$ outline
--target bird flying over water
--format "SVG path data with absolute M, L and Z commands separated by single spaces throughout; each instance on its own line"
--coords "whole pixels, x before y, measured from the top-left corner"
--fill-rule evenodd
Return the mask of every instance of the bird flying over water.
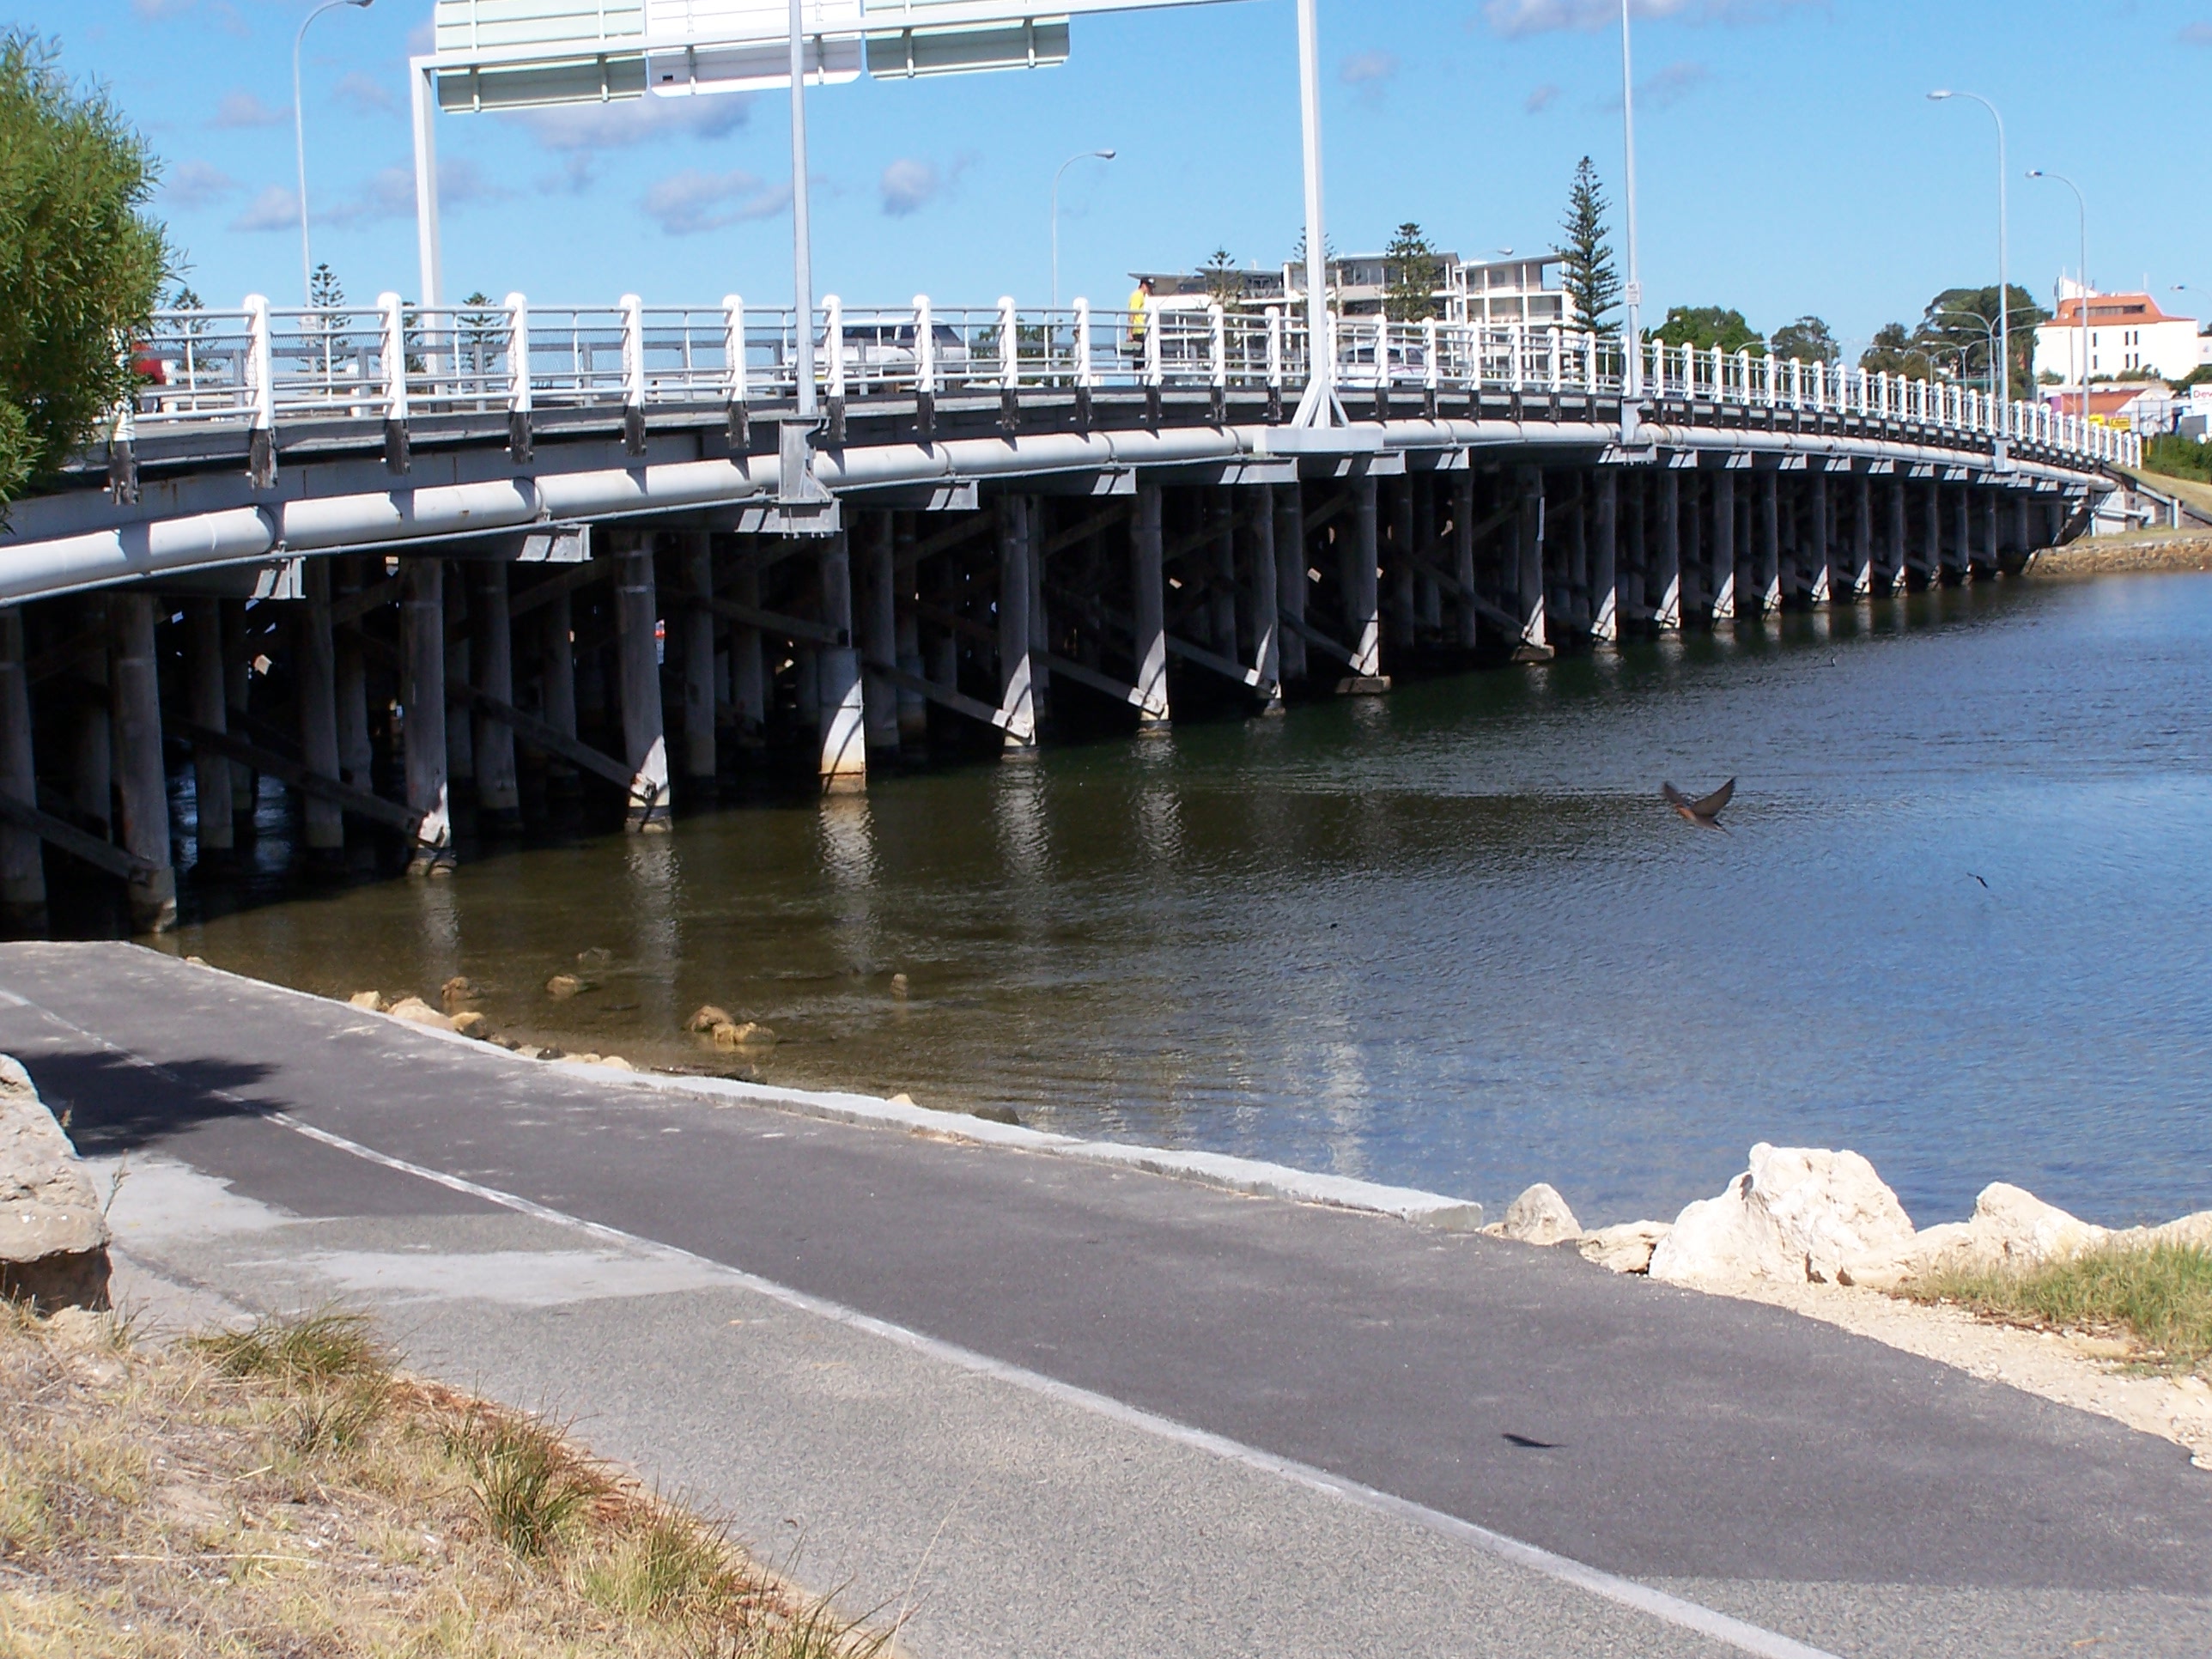
M 1737 781 L 1733 777 L 1711 793 L 1698 800 L 1689 799 L 1669 781 L 1662 785 L 1662 796 L 1683 819 L 1701 828 L 1725 830 L 1717 816 L 1729 804 Z

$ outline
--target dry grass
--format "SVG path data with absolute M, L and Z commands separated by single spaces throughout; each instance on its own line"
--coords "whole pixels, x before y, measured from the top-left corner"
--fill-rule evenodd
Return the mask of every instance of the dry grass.
M 795 1593 L 734 1546 L 720 1528 L 665 1504 L 585 1455 L 544 1423 L 397 1375 L 361 1320 L 340 1313 L 277 1322 L 154 1352 L 137 1348 L 113 1320 L 74 1314 L 44 1322 L 0 1310 L 0 1654 L 12 1659 L 394 1656 L 396 1659 L 877 1659 L 890 1641 Z
M 2206 1366 L 2212 1358 L 2212 1249 L 2162 1243 L 2150 1247 L 2109 1247 L 2027 1270 L 1960 1268 L 1909 1285 L 1906 1291 L 1917 1301 L 1951 1301 L 1986 1316 L 2039 1328 L 2075 1330 L 2125 1339 L 2145 1361 L 2175 1370 Z

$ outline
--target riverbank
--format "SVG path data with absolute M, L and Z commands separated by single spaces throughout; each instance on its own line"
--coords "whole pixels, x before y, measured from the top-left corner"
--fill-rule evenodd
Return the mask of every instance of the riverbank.
M 1985 1187 L 1970 1219 L 1917 1229 L 1870 1164 L 1854 1152 L 1759 1145 L 1751 1150 L 1748 1169 L 1717 1197 L 1694 1201 L 1672 1221 L 1639 1221 L 1585 1232 L 1557 1189 L 1542 1184 L 1524 1192 L 1486 1232 L 1534 1246 L 1571 1249 L 1605 1268 L 1710 1294 L 1779 1306 L 1967 1373 L 2155 1434 L 2188 1449 L 2197 1468 L 2212 1471 L 2212 1210 L 2156 1226 L 2115 1231 L 2085 1222 L 2003 1182 Z
M 494 1653 L 558 1653 L 570 1659 L 875 1659 L 889 1651 L 890 1632 L 858 1626 L 753 1562 L 725 1533 L 583 1451 L 551 1425 L 400 1371 L 362 1319 L 325 1313 L 150 1345 L 126 1318 L 70 1310 L 42 1318 L 0 1310 L 0 1649 L 25 1659 L 165 1659 L 184 1655 L 406 1652 L 426 1659 Z
M 1805 1238 L 1881 1238 L 1887 1260 L 1878 1262 L 1858 1243 L 1857 1274 L 1813 1267 L 1801 1242 L 1741 1235 L 1759 1186 L 1749 1173 L 1717 1200 L 1701 1200 L 1673 1222 L 1634 1222 L 1586 1232 L 1552 1188 L 1525 1192 L 1486 1233 L 1526 1245 L 1565 1245 L 1613 1273 L 1650 1276 L 1657 1248 L 1687 1221 L 1708 1235 L 1698 1256 L 1686 1260 L 1684 1239 L 1659 1261 L 1662 1280 L 1786 1309 L 1966 1373 L 2156 1435 L 2189 1450 L 2198 1468 L 2212 1471 L 2212 1384 L 2194 1351 L 2174 1361 L 2094 1309 L 2070 1322 L 1987 1304 L 1977 1314 L 1952 1297 L 1975 1267 L 2031 1267 L 2110 1244 L 2145 1249 L 2162 1240 L 2148 1229 L 2115 1235 L 2010 1188 L 1993 1188 L 1974 1222 L 1916 1231 L 1869 1166 L 1852 1154 L 1780 1152 L 1754 1148 L 1753 1171 L 1793 1158 L 1847 1171 L 1840 1183 L 1820 1177 L 1778 1202 Z M 911 1099 L 762 1087 L 710 1076 L 636 1075 L 641 1086 L 757 1103 L 836 1121 L 867 1124 L 998 1148 L 1117 1164 L 1241 1192 L 1369 1212 L 1450 1231 L 1480 1224 L 1483 1206 L 1469 1201 L 1215 1156 L 1082 1140 L 917 1107 Z M 410 1008 L 379 1008 L 365 993 L 350 1006 L 422 1028 L 452 1032 L 454 1023 L 414 999 Z M 2161 1231 L 2200 1254 L 2212 1241 L 2212 1212 L 2182 1218 Z M 543 1057 L 605 1068 L 601 1056 L 563 1057 L 556 1050 Z M 494 1035 L 478 1020 L 459 1033 L 482 1041 Z M 1719 1228 L 1737 1233 L 1713 1249 L 1716 1206 Z M 691 1023 L 710 1042 L 714 1022 L 696 1018 Z M 1879 1216 L 1886 1234 L 1867 1228 L 1867 1214 Z
M 2085 538 L 2035 554 L 2027 569 L 2030 576 L 2067 577 L 2155 572 L 2212 571 L 2212 531 L 2166 529 L 2142 531 Z

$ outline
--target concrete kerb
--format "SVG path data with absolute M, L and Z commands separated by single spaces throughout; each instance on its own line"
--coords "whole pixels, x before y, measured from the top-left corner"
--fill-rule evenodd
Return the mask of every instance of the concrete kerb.
M 1383 1216 L 1440 1232 L 1474 1232 L 1484 1223 L 1484 1206 L 1474 1200 L 1222 1154 L 1095 1141 L 847 1091 L 799 1090 L 724 1079 L 575 1066 L 563 1066 L 562 1075 L 611 1086 L 631 1086 L 757 1106 L 830 1121 L 1122 1167 L 1251 1196 L 1286 1200 Z M 459 1045 L 474 1053 L 532 1067 L 550 1064 L 479 1039 L 360 1008 L 269 981 L 252 981 L 272 990 L 364 1017 L 386 1020 L 411 1032 Z M 227 973 L 203 962 L 186 964 L 212 973 Z

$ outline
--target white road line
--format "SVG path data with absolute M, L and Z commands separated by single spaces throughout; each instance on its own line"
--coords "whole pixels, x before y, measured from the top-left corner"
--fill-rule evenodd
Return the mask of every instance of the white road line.
M 985 1376 L 1175 1443 L 1198 1449 L 1330 1497 L 1414 1525 L 1673 1626 L 1765 1659 L 1838 1659 L 1834 1655 L 1715 1610 L 1412 1501 L 886 1321 L 684 1249 L 555 1209 L 531 1200 L 380 1152 L 229 1091 L 203 1088 L 28 1000 L 1 994 L 132 1065 L 222 1101 L 318 1144 L 382 1167 L 557 1226 L 642 1252 L 709 1269 L 732 1284 L 807 1314 L 872 1334 L 974 1374 Z

